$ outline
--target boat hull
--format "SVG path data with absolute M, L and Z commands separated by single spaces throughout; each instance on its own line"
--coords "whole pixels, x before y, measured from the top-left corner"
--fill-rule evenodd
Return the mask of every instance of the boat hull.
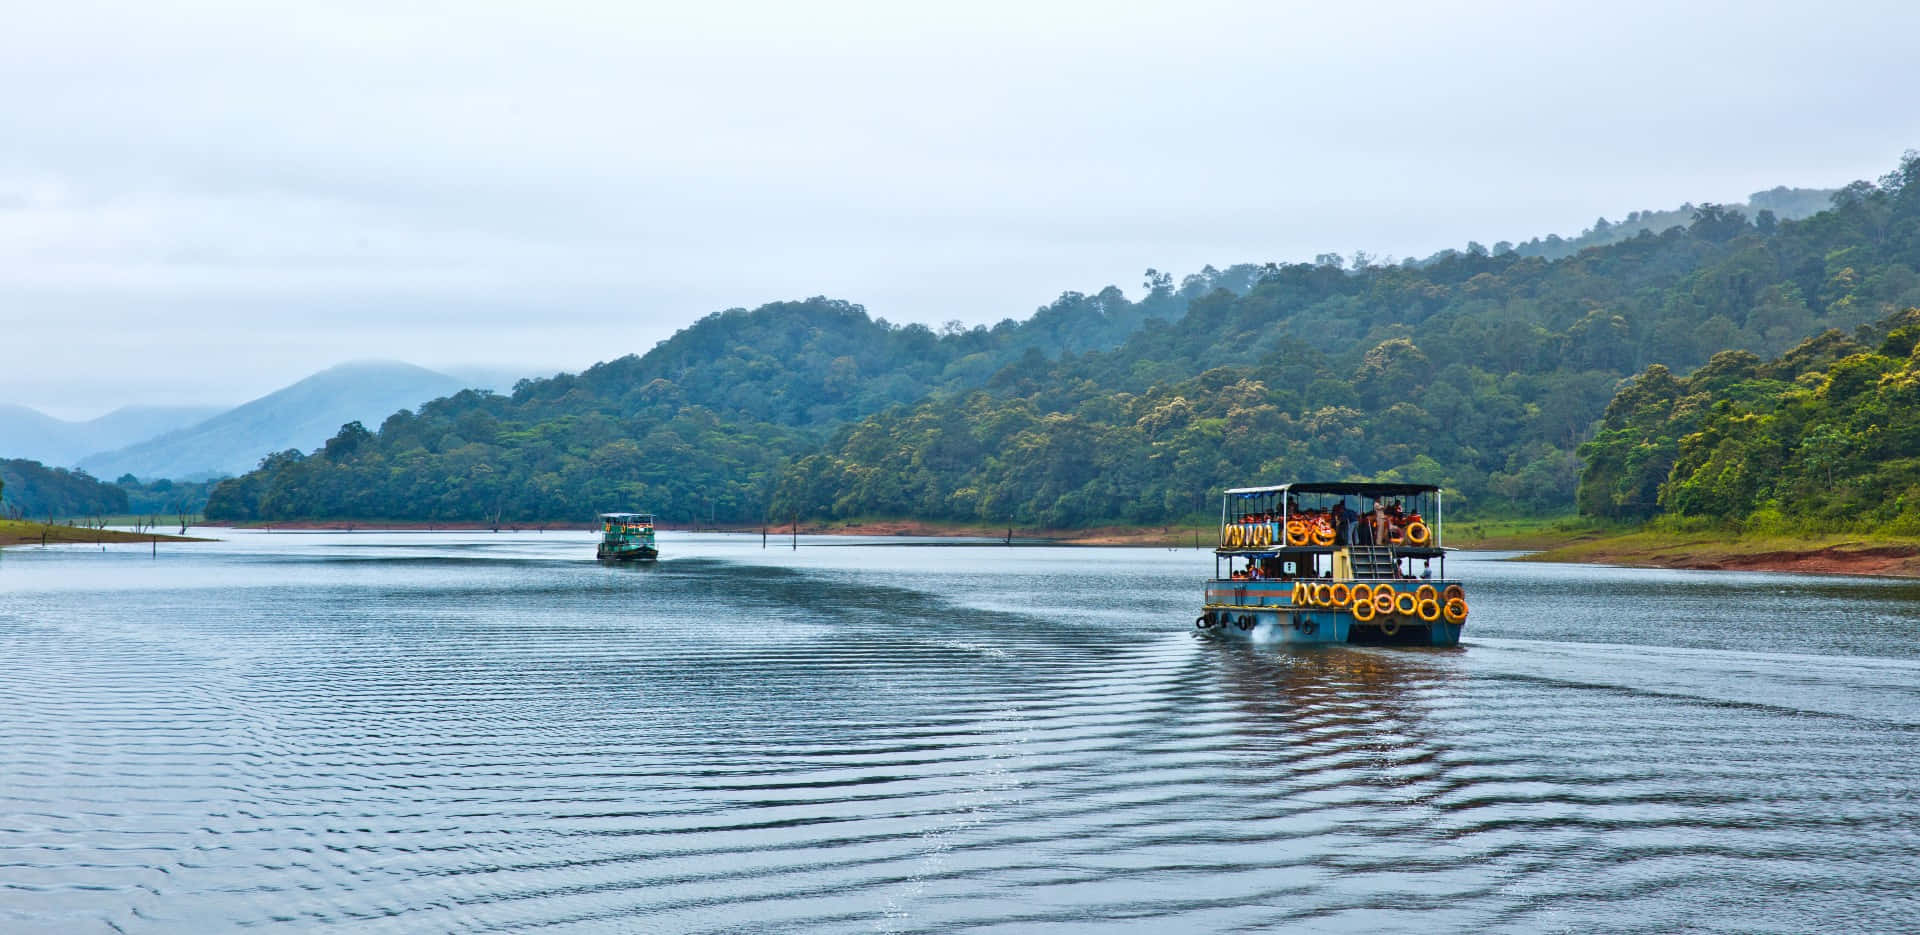
M 650 547 L 640 547 L 629 549 L 611 549 L 603 545 L 597 550 L 597 558 L 602 561 L 627 562 L 651 562 L 656 560 L 658 556 L 657 549 Z
M 1422 646 L 1457 646 L 1465 624 L 1442 620 L 1424 621 L 1413 615 L 1391 615 L 1360 622 L 1349 608 L 1293 605 L 1291 583 L 1254 581 L 1216 580 L 1208 583 L 1206 604 L 1196 625 L 1202 631 L 1222 637 L 1260 643 L 1297 644 L 1336 644 L 1353 643 Z M 1423 584 L 1442 590 L 1456 581 L 1402 581 L 1391 583 L 1398 592 L 1413 593 Z M 1382 582 L 1368 582 L 1378 588 Z

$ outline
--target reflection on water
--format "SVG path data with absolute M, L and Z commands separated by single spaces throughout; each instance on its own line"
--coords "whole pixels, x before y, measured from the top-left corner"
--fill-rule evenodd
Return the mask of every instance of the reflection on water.
M 1457 650 L 1287 649 L 1207 639 L 1190 626 L 1211 557 L 1200 551 L 904 546 L 883 540 L 803 540 L 801 550 L 761 549 L 758 537 L 665 536 L 658 566 L 599 566 L 588 534 L 275 534 L 186 549 L 7 551 L 0 565 L 0 931 L 198 930 L 267 925 L 360 930 L 927 931 L 1734 931 L 1899 930 L 1911 916 L 1920 861 L 1911 790 L 1920 710 L 1915 587 L 1886 581 L 1622 570 L 1456 560 L 1475 600 L 1465 645 Z

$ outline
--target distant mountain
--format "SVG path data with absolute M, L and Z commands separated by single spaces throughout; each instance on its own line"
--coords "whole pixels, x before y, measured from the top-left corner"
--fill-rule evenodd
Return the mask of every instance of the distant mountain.
M 96 477 L 111 478 L 130 473 L 142 478 L 190 478 L 243 473 L 253 468 L 267 454 L 288 449 L 312 450 L 349 422 L 360 421 L 376 428 L 390 414 L 464 389 L 463 381 L 438 372 L 400 362 L 370 361 L 344 364 L 313 375 L 280 390 L 194 424 L 122 448 L 81 458 L 79 466 Z
M 128 406 L 88 421 L 61 420 L 24 406 L 0 404 L 0 457 L 26 459 L 49 465 L 71 465 L 89 454 L 117 448 L 197 423 L 223 411 L 224 407 L 162 406 Z

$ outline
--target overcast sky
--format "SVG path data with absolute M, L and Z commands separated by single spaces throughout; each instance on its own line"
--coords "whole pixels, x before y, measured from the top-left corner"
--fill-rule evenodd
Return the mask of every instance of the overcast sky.
M 1117 284 L 1134 295 L 1146 266 L 1185 274 L 1207 263 L 1305 259 L 1322 252 L 1424 255 L 1442 247 L 1578 231 L 1599 216 L 1744 196 L 1772 185 L 1831 186 L 1882 174 L 1919 141 L 1920 3 L 1577 4 L 1084 2 L 810 3 L 101 3 L 0 4 L 0 399 L 78 418 L 128 403 L 238 403 L 340 361 L 378 356 L 438 367 L 483 365 L 546 373 L 645 349 L 708 311 L 821 294 L 848 299 L 898 323 L 1021 319 L 1062 292 Z

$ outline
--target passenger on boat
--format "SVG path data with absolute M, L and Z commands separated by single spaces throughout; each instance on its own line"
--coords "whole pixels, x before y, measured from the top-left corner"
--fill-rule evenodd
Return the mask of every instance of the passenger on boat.
M 1344 545 L 1352 544 L 1353 515 L 1346 505 L 1345 500 L 1335 502 L 1329 518 L 1335 535 L 1335 544 Z
M 1372 544 L 1380 544 L 1390 542 L 1389 538 L 1393 523 L 1385 500 L 1376 500 L 1367 524 L 1372 537 Z

